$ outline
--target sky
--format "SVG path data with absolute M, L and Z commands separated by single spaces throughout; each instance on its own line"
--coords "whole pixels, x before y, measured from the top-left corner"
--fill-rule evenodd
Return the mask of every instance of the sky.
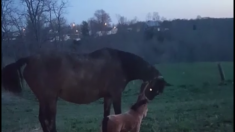
M 128 19 L 132 19 L 136 17 L 141 21 L 145 21 L 148 13 L 157 12 L 162 16 L 168 19 L 184 18 L 188 19 L 195 18 L 199 15 L 203 17 L 229 18 L 233 18 L 233 0 L 69 0 L 69 6 L 67 9 L 65 16 L 69 23 L 75 22 L 76 23 L 80 23 L 84 20 L 88 20 L 89 18 L 93 17 L 96 10 L 102 9 L 108 13 L 112 19 L 112 23 L 117 23 L 117 19 L 116 15 L 118 14 L 124 16 Z

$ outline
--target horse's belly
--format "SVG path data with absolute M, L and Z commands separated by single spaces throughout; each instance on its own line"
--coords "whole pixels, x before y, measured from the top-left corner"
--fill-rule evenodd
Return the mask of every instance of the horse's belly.
M 101 98 L 100 93 L 98 89 L 88 90 L 88 87 L 87 89 L 83 87 L 78 87 L 74 88 L 72 87 L 68 87 L 65 89 L 61 90 L 60 95 L 59 93 L 59 97 L 65 100 L 73 103 L 82 104 L 88 104 L 97 100 L 100 98 Z
M 97 72 L 97 70 L 80 69 L 79 71 L 72 71 L 68 72 L 65 74 L 61 74 L 61 76 L 65 76 L 61 79 L 60 84 L 60 94 L 59 96 L 63 99 L 74 103 L 83 104 L 87 104 L 95 101 L 102 97 L 109 92 L 110 88 L 114 85 L 119 84 L 122 77 L 120 77 L 112 73 L 111 71 L 115 71 L 115 69 L 112 69 L 107 71 L 103 73 Z

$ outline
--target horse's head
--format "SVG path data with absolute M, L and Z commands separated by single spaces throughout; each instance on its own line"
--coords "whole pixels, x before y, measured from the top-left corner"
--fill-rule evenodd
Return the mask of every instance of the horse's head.
M 142 83 L 141 88 L 141 94 L 144 91 L 145 96 L 149 99 L 147 100 L 153 100 L 155 96 L 156 96 L 163 92 L 163 91 L 165 87 L 166 83 L 163 77 L 163 76 L 160 75 L 160 76 L 155 77 L 153 80 L 145 82 Z

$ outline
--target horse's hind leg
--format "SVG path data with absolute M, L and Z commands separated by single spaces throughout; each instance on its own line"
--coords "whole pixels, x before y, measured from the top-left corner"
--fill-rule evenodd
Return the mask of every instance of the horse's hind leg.
M 56 115 L 56 105 L 57 99 L 53 100 L 53 101 L 51 100 L 38 102 L 40 103 L 39 110 L 39 120 L 41 124 L 43 131 L 44 132 L 56 132 L 56 121 L 55 123 Z
M 39 121 L 41 125 L 43 132 L 47 132 L 50 130 L 48 130 L 45 122 L 46 120 L 46 116 L 45 112 L 46 112 L 44 107 L 42 107 L 44 106 L 40 104 L 39 109 Z

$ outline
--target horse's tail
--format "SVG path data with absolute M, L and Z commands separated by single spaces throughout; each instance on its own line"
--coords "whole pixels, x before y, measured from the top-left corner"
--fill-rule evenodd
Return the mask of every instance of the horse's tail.
M 22 58 L 18 60 L 14 63 L 9 64 L 5 66 L 2 70 L 2 81 L 3 87 L 4 89 L 9 91 L 13 93 L 21 93 L 22 89 L 22 86 L 21 85 L 23 80 L 23 76 L 21 72 L 21 70 L 20 70 L 23 65 L 28 63 L 28 59 L 30 58 L 26 57 L 24 58 Z
M 108 130 L 108 125 L 109 117 L 107 116 L 103 118 L 102 123 L 102 132 L 108 132 L 108 131 L 107 128 Z

